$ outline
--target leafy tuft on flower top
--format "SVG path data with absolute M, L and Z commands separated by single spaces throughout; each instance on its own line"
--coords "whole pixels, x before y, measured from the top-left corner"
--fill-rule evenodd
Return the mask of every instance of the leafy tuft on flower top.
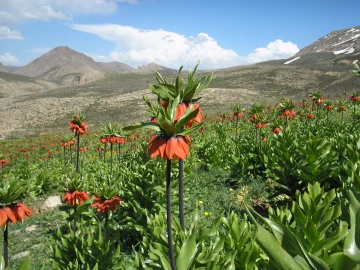
M 82 205 L 84 201 L 89 200 L 89 196 L 87 192 L 83 191 L 84 189 L 84 184 L 85 182 L 83 176 L 78 174 L 73 174 L 70 180 L 70 178 L 66 178 L 66 184 L 67 188 L 65 189 L 65 193 L 62 199 L 64 203 L 68 203 L 70 207 L 71 206 L 78 205 Z
M 70 121 L 69 122 L 71 132 L 75 133 L 75 135 L 84 135 L 87 130 L 85 119 L 87 118 L 83 115 L 79 114 L 76 114 L 72 117 L 74 118 Z
M 194 102 L 200 100 L 194 98 L 199 94 L 201 90 L 208 86 L 212 79 L 212 74 L 203 77 L 199 79 L 194 79 L 194 75 L 198 65 L 197 65 L 193 72 L 189 69 L 187 83 L 181 79 L 180 74 L 182 67 L 179 70 L 179 74 L 174 82 L 169 82 L 162 77 L 160 73 L 156 72 L 159 85 L 149 85 L 153 93 L 157 95 L 157 103 L 153 103 L 144 96 L 143 98 L 149 108 L 152 118 L 157 121 L 151 121 L 134 126 L 125 127 L 124 130 L 131 130 L 139 128 L 146 128 L 151 129 L 157 132 L 150 141 L 148 147 L 151 157 L 158 156 L 165 159 L 185 159 L 189 153 L 188 145 L 190 142 L 189 134 L 193 131 L 198 130 L 201 125 L 203 116 L 199 104 Z

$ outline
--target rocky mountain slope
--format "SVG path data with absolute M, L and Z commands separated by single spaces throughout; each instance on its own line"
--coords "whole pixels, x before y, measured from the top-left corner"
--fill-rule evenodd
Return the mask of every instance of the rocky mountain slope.
M 14 72 L 20 69 L 22 66 L 5 65 L 3 67 L 9 72 L 13 73 Z
M 356 26 L 358 27 L 354 27 L 342 30 L 338 30 L 334 31 L 319 39 L 310 45 L 304 48 L 297 53 L 294 57 L 296 57 L 311 53 L 324 52 L 330 52 L 335 55 L 342 54 L 357 54 L 360 49 L 360 26 Z
M 87 115 L 90 129 L 98 127 L 106 122 L 119 123 L 131 123 L 138 120 L 144 121 L 148 116 L 142 96 L 152 97 L 147 83 L 156 83 L 154 70 L 158 71 L 170 80 L 177 76 L 177 71 L 162 67 L 154 63 L 134 69 L 122 63 L 99 63 L 84 55 L 65 47 L 59 47 L 34 61 L 17 72 L 28 75 L 23 76 L 10 73 L 0 72 L 0 128 L 0 137 L 14 137 L 37 134 L 44 132 L 60 133 L 69 131 L 67 124 L 73 112 L 81 111 Z M 344 98 L 344 92 L 351 93 L 360 89 L 360 79 L 350 71 L 354 60 L 360 58 L 358 45 L 357 28 L 343 30 L 341 35 L 323 37 L 303 49 L 296 55 L 288 59 L 269 61 L 247 66 L 238 66 L 224 69 L 214 70 L 214 77 L 201 102 L 204 113 L 213 114 L 230 110 L 233 103 L 241 103 L 246 109 L 255 102 L 262 102 L 266 104 L 272 104 L 284 96 L 295 101 L 306 98 L 310 91 L 319 90 L 335 98 Z M 211 71 L 197 71 L 198 77 Z M 74 82 L 74 77 L 81 75 L 79 82 Z M 337 44 L 334 39 L 343 40 L 341 44 Z M 320 45 L 321 40 L 321 51 L 316 51 Z M 182 71 L 185 79 L 187 71 Z M 350 45 L 353 49 L 347 49 Z
M 159 72 L 166 73 L 170 72 L 171 73 L 177 72 L 177 70 L 168 68 L 157 64 L 155 63 L 149 63 L 151 64 L 141 66 L 136 69 L 132 70 L 133 73 L 151 73 L 155 70 Z
M 146 73 L 153 72 L 155 69 L 161 71 L 173 71 L 173 70 L 158 65 L 154 63 L 135 69 L 128 65 L 120 62 L 109 62 L 111 63 L 96 62 L 90 57 L 64 46 L 61 46 L 54 49 L 29 63 L 28 65 L 22 67 L 14 72 L 14 74 L 26 76 L 34 78 L 53 81 L 65 85 L 77 85 L 100 79 L 104 77 L 106 73 L 127 73 L 131 72 L 140 73 Z
M 55 81 L 59 81 L 65 84 L 79 84 L 79 83 L 98 79 L 104 76 L 102 71 L 97 66 L 95 61 L 91 58 L 81 53 L 75 51 L 67 47 L 58 47 L 34 60 L 20 69 L 14 72 L 15 74 L 41 79 Z
M 356 26 L 348 29 L 334 31 L 319 39 L 313 43 L 300 50 L 297 54 L 290 58 L 285 60 L 269 61 L 270 64 L 278 64 L 307 66 L 311 68 L 317 68 L 319 69 L 324 68 L 328 69 L 332 67 L 333 69 L 338 70 L 344 69 L 352 64 L 352 62 L 360 57 L 360 26 Z
M 1 62 L 0 63 L 0 72 L 8 72 L 3 66 Z

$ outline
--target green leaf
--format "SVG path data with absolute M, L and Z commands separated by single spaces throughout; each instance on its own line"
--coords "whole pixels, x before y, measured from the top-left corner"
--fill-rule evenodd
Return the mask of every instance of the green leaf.
M 196 236 L 196 232 L 192 232 L 188 239 L 186 241 L 181 248 L 180 253 L 176 259 L 176 266 L 178 270 L 187 270 L 191 269 L 193 261 L 197 251 Z
M 256 241 L 260 247 L 277 267 L 277 269 L 286 270 L 292 269 L 293 270 L 304 270 L 301 266 L 281 245 L 278 241 L 269 231 L 265 230 L 262 226 L 257 223 L 247 207 L 245 205 L 245 209 L 250 219 L 256 227 Z
M 345 255 L 357 263 L 360 263 L 360 202 L 355 196 L 352 190 L 348 190 L 346 194 L 350 204 L 349 208 L 350 212 L 350 227 L 349 232 L 345 239 L 343 251 Z
M 149 122 L 145 122 L 147 123 L 143 123 L 135 126 L 128 126 L 123 128 L 123 130 L 133 130 L 141 128 L 146 128 L 151 129 L 158 132 L 161 131 L 157 123 Z
M 17 270 L 29 270 L 30 264 L 30 255 L 28 255 L 24 261 L 15 269 Z

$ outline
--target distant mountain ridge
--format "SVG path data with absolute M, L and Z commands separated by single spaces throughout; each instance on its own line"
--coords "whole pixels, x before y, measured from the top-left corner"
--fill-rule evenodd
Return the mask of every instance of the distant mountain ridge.
M 8 72 L 3 66 L 1 62 L 0 63 L 0 72 Z
M 325 36 L 319 39 L 313 43 L 307 46 L 298 52 L 294 57 L 301 56 L 305 54 L 321 52 L 330 52 L 335 55 L 342 54 L 351 54 L 358 53 L 360 49 L 360 26 L 349 28 L 343 30 L 339 30 L 333 31 Z
M 105 76 L 106 73 L 128 73 L 132 72 L 143 73 L 152 73 L 155 69 L 161 71 L 176 71 L 153 63 L 145 66 L 135 69 L 125 63 L 117 62 L 104 63 L 94 61 L 92 58 L 65 46 L 59 46 L 48 52 L 24 66 L 14 72 L 14 74 L 26 76 L 34 78 L 53 81 L 67 85 L 75 85 L 99 79 Z
M 21 66 L 6 65 L 2 66 L 9 72 L 13 73 L 14 72 L 20 69 L 21 68 L 23 67 Z
M 22 136 L 22 134 L 35 134 L 41 131 L 53 131 L 66 126 L 74 110 L 84 112 L 94 127 L 101 127 L 104 122 L 127 123 L 148 119 L 147 108 L 143 101 L 143 96 L 153 96 L 148 88 L 149 83 L 157 83 L 153 71 L 158 70 L 167 80 L 172 81 L 179 71 L 166 68 L 154 63 L 142 66 L 135 69 L 125 64 L 117 62 L 107 63 L 100 63 L 83 54 L 66 47 L 58 47 L 30 63 L 15 73 L 27 74 L 23 76 L 8 72 L 0 72 L 0 127 L 0 137 Z M 360 79 L 350 71 L 354 60 L 360 59 L 359 40 L 360 26 L 339 31 L 334 31 L 299 51 L 296 55 L 287 59 L 273 60 L 252 65 L 245 65 L 213 70 L 198 70 L 198 76 L 214 72 L 214 76 L 205 99 L 201 100 L 204 113 L 212 114 L 226 110 L 232 110 L 232 105 L 241 104 L 247 109 L 255 102 L 263 102 L 267 104 L 277 102 L 279 97 L 284 97 L 297 102 L 308 96 L 309 92 L 316 90 L 323 91 L 324 95 L 344 99 L 344 92 L 352 93 L 360 89 Z M 186 78 L 186 70 L 180 75 Z

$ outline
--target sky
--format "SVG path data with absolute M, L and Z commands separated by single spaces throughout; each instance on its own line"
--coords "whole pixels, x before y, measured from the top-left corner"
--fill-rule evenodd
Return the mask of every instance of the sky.
M 95 61 L 104 62 L 120 61 L 136 68 L 153 62 L 166 67 L 177 69 L 181 66 L 192 68 L 200 61 L 199 69 L 214 69 L 255 63 L 269 60 L 290 58 L 300 50 L 334 30 L 340 30 L 360 25 L 360 18 L 358 14 L 360 7 L 360 1 L 354 0 L 343 1 L 337 0 L 0 0 L 0 62 L 4 65 L 25 65 L 49 51 L 59 46 L 66 46 L 92 57 Z

